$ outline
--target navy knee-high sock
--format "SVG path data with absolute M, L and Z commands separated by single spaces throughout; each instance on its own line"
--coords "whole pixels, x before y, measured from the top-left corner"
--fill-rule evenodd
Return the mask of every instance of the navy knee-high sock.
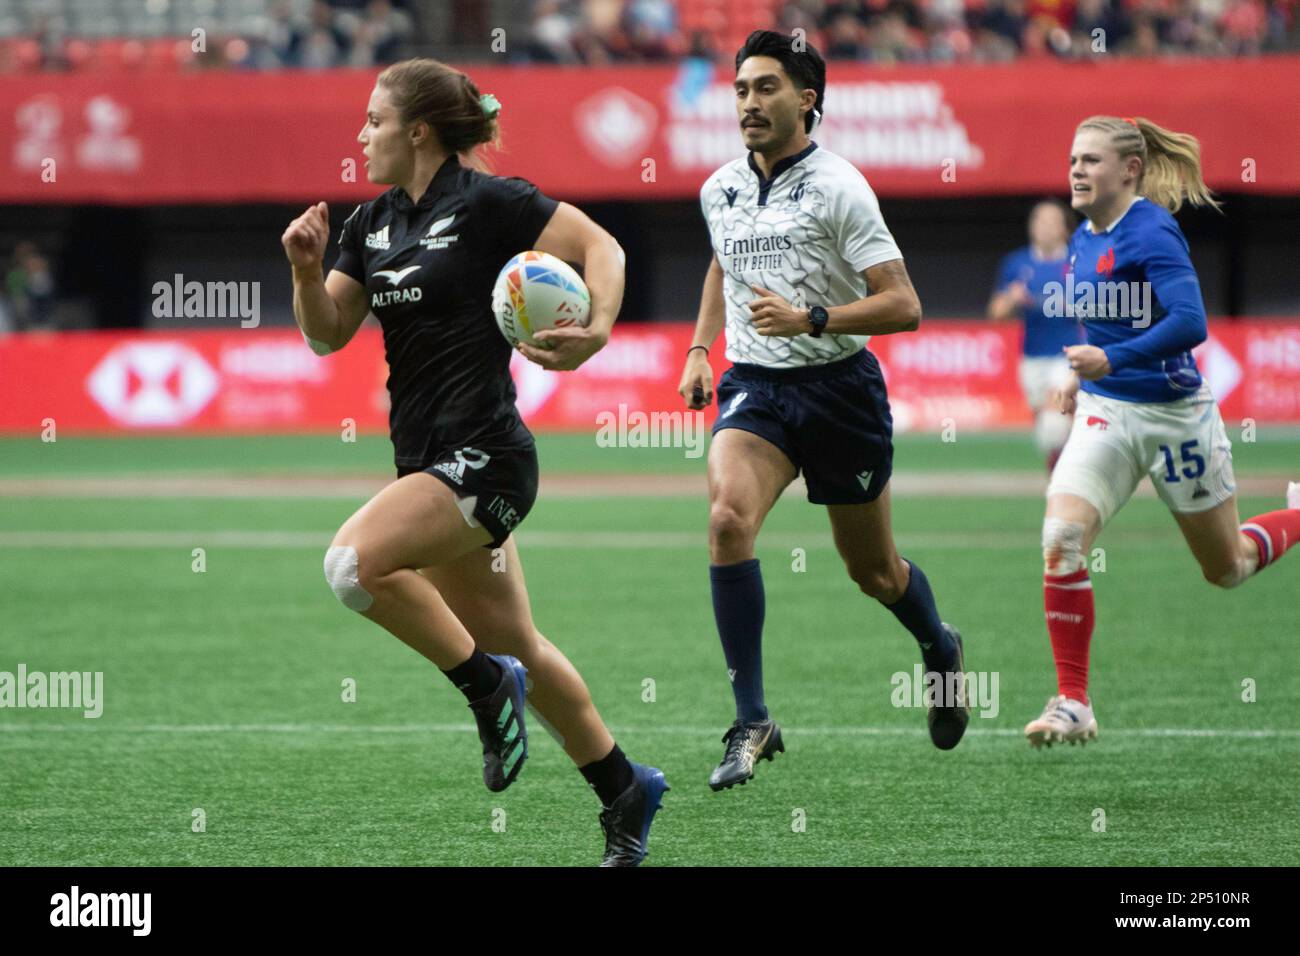
M 746 722 L 767 719 L 762 682 L 761 641 L 765 610 L 765 597 L 759 562 L 756 558 L 734 564 L 709 566 L 715 618 L 732 684 L 738 719 Z
M 908 585 L 902 597 L 896 603 L 885 605 L 912 634 L 920 646 L 927 671 L 948 671 L 953 664 L 956 646 L 943 627 L 928 580 L 919 567 L 904 557 L 910 567 L 910 576 Z

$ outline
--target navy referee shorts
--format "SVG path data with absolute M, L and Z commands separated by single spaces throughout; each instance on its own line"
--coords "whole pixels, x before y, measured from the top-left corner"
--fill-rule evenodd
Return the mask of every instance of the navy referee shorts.
M 892 420 L 884 380 L 876 357 L 865 348 L 853 356 L 827 364 L 787 369 L 736 363 L 721 376 L 716 391 L 720 411 L 711 431 L 734 428 L 754 433 L 780 449 L 805 478 L 810 502 L 821 505 L 870 503 L 880 496 L 892 473 Z

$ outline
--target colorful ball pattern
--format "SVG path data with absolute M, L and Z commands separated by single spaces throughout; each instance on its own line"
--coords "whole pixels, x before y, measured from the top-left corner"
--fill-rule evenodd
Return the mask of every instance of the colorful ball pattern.
M 590 294 L 582 278 L 567 263 L 547 253 L 536 251 L 526 251 L 515 256 L 501 269 L 493 288 L 492 307 L 499 329 L 512 347 L 523 342 L 543 348 L 551 347 L 535 340 L 532 336 L 543 330 L 587 325 L 590 317 Z

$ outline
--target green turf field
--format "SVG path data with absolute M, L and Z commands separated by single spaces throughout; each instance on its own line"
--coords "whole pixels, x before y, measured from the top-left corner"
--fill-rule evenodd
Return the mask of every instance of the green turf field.
M 964 630 L 968 669 L 998 674 L 998 715 L 974 719 L 966 740 L 951 754 L 933 750 L 921 710 L 891 706 L 891 676 L 920 660 L 913 641 L 886 610 L 854 591 L 830 545 L 825 512 L 789 495 L 776 507 L 759 542 L 768 600 L 765 660 L 768 705 L 785 730 L 787 750 L 745 787 L 714 795 L 705 784 L 733 713 L 709 598 L 703 498 L 542 498 L 518 535 L 537 624 L 581 669 L 605 718 L 631 758 L 663 767 L 672 788 L 652 831 L 649 865 L 986 864 L 1300 864 L 1300 628 L 1295 623 L 1300 557 L 1293 556 L 1233 593 L 1206 586 L 1162 504 L 1136 498 L 1103 535 L 1106 571 L 1092 574 L 1099 604 L 1092 687 L 1102 735 L 1096 746 L 1033 752 L 1018 734 L 1054 689 L 1039 586 L 1042 497 L 972 498 L 955 493 L 893 500 L 900 547 L 928 573 L 944 616 Z M 0 709 L 0 864 L 247 864 L 594 865 L 602 849 L 595 799 L 556 744 L 535 724 L 530 760 L 517 785 L 497 796 L 482 788 L 478 742 L 462 699 L 433 668 L 396 640 L 335 602 L 320 571 L 324 547 L 361 498 L 152 498 L 146 478 L 162 472 L 386 474 L 389 451 L 385 438 L 85 439 L 61 435 L 54 445 L 27 438 L 0 440 L 0 479 L 140 474 L 139 497 L 0 497 L 0 671 L 103 671 L 105 707 L 98 720 L 68 710 Z M 1026 438 L 967 436 L 948 446 L 935 437 L 900 438 L 897 472 L 1036 472 L 1039 462 Z M 541 438 L 543 473 L 702 472 L 703 463 L 671 450 L 596 449 L 589 435 Z M 1242 499 L 1242 516 L 1280 507 L 1285 472 L 1300 465 L 1296 436 L 1277 432 L 1234 448 L 1239 476 L 1276 476 L 1278 495 Z M 192 548 L 206 549 L 206 572 L 192 572 Z M 356 702 L 341 700 L 344 679 L 356 680 Z M 1257 701 L 1242 702 L 1242 681 L 1255 681 Z M 807 571 L 792 570 L 794 548 L 805 550 Z M 194 810 L 204 812 L 206 832 L 192 832 Z

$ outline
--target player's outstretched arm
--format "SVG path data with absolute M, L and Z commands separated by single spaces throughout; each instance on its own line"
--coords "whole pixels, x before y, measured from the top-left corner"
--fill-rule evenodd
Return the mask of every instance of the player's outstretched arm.
M 521 343 L 519 349 L 526 357 L 546 368 L 561 370 L 576 369 L 606 344 L 621 306 L 625 281 L 625 254 L 614 237 L 574 206 L 561 202 L 534 245 L 535 250 L 548 253 L 568 262 L 575 262 L 583 266 L 583 277 L 591 296 L 590 322 L 587 326 L 539 331 L 535 338 L 552 346 L 548 351 Z
M 705 279 L 699 312 L 691 347 L 688 351 L 678 391 L 687 402 L 689 408 L 696 410 L 702 409 L 711 403 L 713 395 L 713 375 L 708 359 L 708 351 L 725 325 L 725 304 L 723 294 L 723 271 L 715 255 L 710 261 L 710 266 Z
M 987 318 L 992 321 L 999 322 L 1016 318 L 1019 309 L 1033 301 L 1026 285 L 1023 281 L 1017 280 L 1009 284 L 1006 288 L 996 292 L 992 295 L 986 310 Z
M 869 289 L 868 296 L 848 304 L 829 308 L 826 333 L 882 335 L 916 330 L 920 324 L 922 316 L 921 304 L 901 258 L 870 266 L 863 273 Z
M 323 355 L 342 348 L 353 336 L 368 313 L 364 287 L 353 278 L 332 269 L 327 280 L 322 276 L 323 258 L 329 235 L 328 207 L 322 202 L 309 208 L 290 224 L 282 236 L 282 242 L 293 271 L 293 307 L 295 318 L 307 342 L 316 353 Z

